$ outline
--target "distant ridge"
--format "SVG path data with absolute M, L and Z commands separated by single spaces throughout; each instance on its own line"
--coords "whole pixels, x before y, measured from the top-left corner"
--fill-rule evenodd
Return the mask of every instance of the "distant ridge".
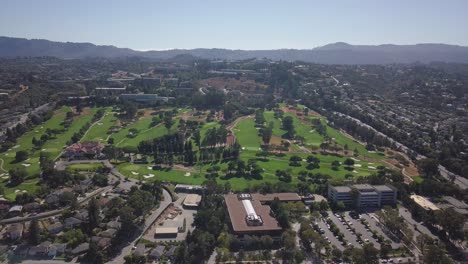
M 376 64 L 409 63 L 418 62 L 422 63 L 439 62 L 468 63 L 468 47 L 444 44 L 434 44 L 396 45 L 392 44 L 374 45 L 353 45 L 342 42 L 334 43 L 312 49 L 247 50 L 211 49 L 177 49 L 157 51 L 140 51 L 112 46 L 101 46 L 88 43 L 56 42 L 39 39 L 32 39 L 0 37 L 0 57 L 36 56 L 52 56 L 60 58 L 79 58 L 100 57 L 109 58 L 132 57 L 140 57 L 159 60 L 171 60 L 186 61 L 192 59 L 206 59 L 239 60 L 258 58 L 265 58 L 277 61 L 281 60 L 290 61 L 301 61 L 328 64 Z

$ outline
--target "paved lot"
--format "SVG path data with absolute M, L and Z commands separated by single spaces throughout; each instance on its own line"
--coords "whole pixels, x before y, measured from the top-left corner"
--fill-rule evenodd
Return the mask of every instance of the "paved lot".
M 381 225 L 376 219 L 373 213 L 368 213 L 370 214 L 364 214 L 360 215 L 369 223 L 370 228 L 378 233 L 378 234 L 383 236 L 384 238 L 384 240 L 388 240 L 392 242 L 391 245 L 393 249 L 395 249 L 401 247 L 402 245 L 400 242 L 392 240 L 382 229 Z
M 352 223 L 352 227 L 355 228 L 356 232 L 361 234 L 364 241 L 366 241 L 366 239 L 371 243 L 375 246 L 374 247 L 380 250 L 380 243 L 378 243 L 378 241 L 372 237 L 372 233 L 370 231 L 366 230 L 366 227 L 361 223 L 359 219 L 353 219 L 349 214 L 349 212 L 345 212 L 345 218 L 347 222 L 351 222 Z
M 326 223 L 325 219 L 320 219 L 322 220 L 317 221 L 318 226 L 323 229 L 325 233 L 321 235 L 324 237 L 328 237 L 328 238 L 332 245 L 336 247 L 340 250 L 342 251 L 344 250 L 344 246 L 341 243 L 333 234 L 327 227 L 327 223 Z
M 147 239 L 147 240 L 156 242 L 157 241 L 169 241 L 174 240 L 181 241 L 185 239 L 189 230 L 192 232 L 193 230 L 192 224 L 194 219 L 194 215 L 197 211 L 195 210 L 183 208 L 182 204 L 187 194 L 182 193 L 178 193 L 177 196 L 179 197 L 177 201 L 174 202 L 174 205 L 182 210 L 182 214 L 178 215 L 173 219 L 165 219 L 162 225 L 153 224 L 144 235 L 143 238 Z M 184 219 L 186 219 L 186 231 L 183 233 L 177 233 L 177 237 L 169 238 L 155 238 L 155 231 L 157 227 L 182 227 Z
M 344 235 L 345 239 L 355 247 L 358 248 L 362 248 L 362 246 L 355 240 L 357 240 L 357 236 L 352 233 L 351 231 L 346 229 L 348 226 L 344 224 L 330 211 L 328 211 L 329 215 L 330 218 L 333 222 L 340 230 Z
M 417 233 L 421 233 L 425 234 L 429 236 L 433 239 L 439 239 L 434 235 L 433 235 L 431 231 L 425 226 L 417 222 L 412 218 L 411 214 L 406 208 L 402 207 L 400 207 L 399 210 L 399 214 L 408 222 L 409 226 L 413 229 L 416 238 Z M 416 225 L 416 229 L 415 227 Z

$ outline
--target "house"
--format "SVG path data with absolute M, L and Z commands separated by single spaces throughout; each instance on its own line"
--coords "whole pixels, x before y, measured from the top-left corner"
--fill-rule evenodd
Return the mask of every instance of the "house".
M 72 145 L 66 148 L 64 152 L 63 156 L 70 159 L 80 159 L 87 158 L 89 159 L 94 158 L 98 158 L 102 156 L 102 150 L 104 149 L 104 145 L 98 142 L 80 142 Z
M 107 230 L 100 232 L 98 235 L 102 237 L 111 238 L 115 237 L 116 233 L 117 235 L 117 230 L 115 229 L 107 229 Z
M 45 201 L 46 204 L 51 208 L 55 208 L 59 206 L 60 204 L 60 198 L 62 194 L 62 191 L 56 191 L 46 196 Z
M 28 203 L 23 206 L 23 210 L 26 212 L 30 213 L 39 211 L 40 209 L 40 204 L 36 202 L 30 202 L 32 203 Z
M 74 217 L 70 217 L 66 219 L 65 218 L 64 224 L 65 222 L 65 226 L 67 229 L 71 229 L 76 227 L 82 224 L 83 222 L 83 221 Z
M 110 199 L 105 197 L 101 197 L 101 198 L 97 200 L 97 202 L 99 206 L 102 209 L 100 210 L 104 210 L 107 209 L 110 204 Z
M 56 255 L 63 254 L 65 252 L 66 248 L 66 244 L 58 243 L 53 243 L 49 248 L 48 256 L 51 257 L 55 257 Z
M 111 221 L 107 223 L 106 226 L 106 227 L 110 229 L 114 229 L 119 230 L 121 227 L 121 223 L 117 221 Z
M 111 244 L 111 238 L 103 237 L 105 238 L 101 238 L 97 244 L 99 248 L 103 249 L 107 249 Z
M 174 257 L 175 253 L 175 252 L 177 248 L 176 246 L 172 246 L 165 252 L 164 256 L 172 261 Z
M 47 227 L 47 229 L 48 233 L 52 235 L 57 234 L 63 231 L 64 227 L 64 225 L 62 223 L 58 222 L 53 224 L 52 224 Z
M 144 244 L 138 244 L 135 249 L 133 253 L 134 255 L 139 256 L 144 256 L 145 254 L 145 252 L 146 248 Z
M 11 207 L 7 204 L 2 204 L 4 203 L 0 204 L 0 214 L 4 214 L 8 213 L 8 212 L 10 208 Z
M 165 246 L 161 245 L 158 246 L 150 252 L 149 257 L 152 260 L 158 261 L 164 254 L 165 248 Z
M 23 210 L 23 206 L 19 205 L 14 205 L 16 206 L 11 207 L 8 212 L 8 216 L 11 217 L 13 217 L 21 215 Z
M 84 253 L 88 251 L 89 249 L 89 243 L 83 243 L 74 248 L 71 252 L 71 254 L 75 255 L 79 255 Z
M 74 215 L 75 218 L 81 220 L 83 222 L 87 222 L 89 218 L 88 217 L 89 214 L 87 210 L 85 209 L 83 209 L 81 210 Z
M 31 256 L 47 256 L 49 252 L 49 250 L 52 244 L 50 241 L 45 241 L 40 244 L 36 246 L 33 246 L 29 249 L 28 254 Z
M 14 223 L 16 224 L 12 224 L 8 227 L 6 232 L 7 232 L 8 237 L 12 240 L 17 240 L 22 238 L 24 227 L 22 223 Z

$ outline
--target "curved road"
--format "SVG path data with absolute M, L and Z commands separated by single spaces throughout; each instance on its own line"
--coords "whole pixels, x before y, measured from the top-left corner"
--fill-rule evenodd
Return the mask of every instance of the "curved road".
M 145 223 L 140 227 L 141 231 L 141 234 L 122 249 L 119 255 L 113 259 L 106 263 L 125 263 L 124 257 L 132 253 L 132 249 L 143 235 L 151 226 L 156 220 L 163 211 L 172 203 L 172 199 L 170 193 L 163 188 L 163 192 L 164 200 L 160 202 L 159 207 L 155 210 L 145 219 Z

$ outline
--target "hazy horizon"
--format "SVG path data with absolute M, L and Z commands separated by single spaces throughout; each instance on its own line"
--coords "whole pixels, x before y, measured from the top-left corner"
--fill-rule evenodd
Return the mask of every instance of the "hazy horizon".
M 252 50 L 295 49 L 310 49 L 332 43 L 343 42 L 360 45 L 439 43 L 468 46 L 468 34 L 464 34 L 462 26 L 468 24 L 468 17 L 464 14 L 468 7 L 468 2 L 459 0 L 447 1 L 374 1 L 369 0 L 348 2 L 334 1 L 295 1 L 288 3 L 281 1 L 250 1 L 242 0 L 235 2 L 204 1 L 200 3 L 185 1 L 158 1 L 142 0 L 130 3 L 126 1 L 104 1 L 94 2 L 89 0 L 76 2 L 52 0 L 40 1 L 21 0 L 3 3 L 0 13 L 0 35 L 5 36 L 32 39 L 44 39 L 63 42 L 85 42 L 100 45 L 110 45 L 142 51 L 155 50 L 209 48 Z

